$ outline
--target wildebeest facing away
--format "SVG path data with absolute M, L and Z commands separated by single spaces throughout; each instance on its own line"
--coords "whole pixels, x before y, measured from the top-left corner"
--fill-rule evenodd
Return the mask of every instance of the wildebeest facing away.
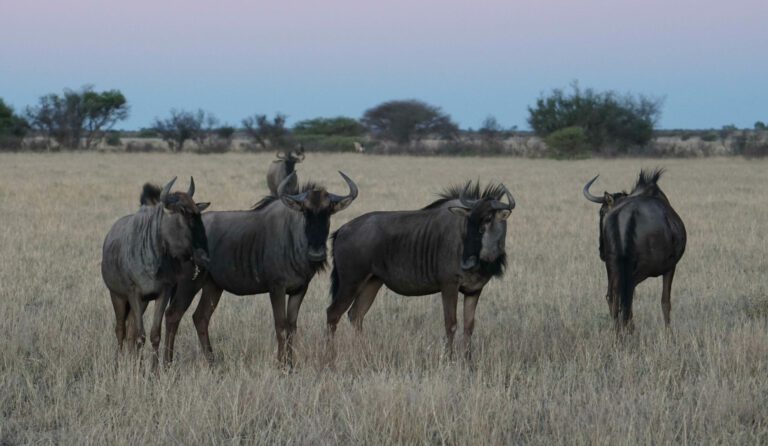
M 632 192 L 606 193 L 601 197 L 592 195 L 588 190 L 598 176 L 589 181 L 583 188 L 583 194 L 590 201 L 601 204 L 599 230 L 599 247 L 600 257 L 605 263 L 608 279 L 608 287 L 606 297 L 617 334 L 624 328 L 632 329 L 632 300 L 636 285 L 649 277 L 663 276 L 663 289 L 661 301 L 665 325 L 669 330 L 671 305 L 670 300 L 671 287 L 676 265 L 684 253 L 686 242 L 686 231 L 682 221 L 657 183 L 664 170 L 659 169 L 654 171 L 641 171 Z
M 117 339 L 116 365 L 126 334 L 126 322 L 132 319 L 133 327 L 128 327 L 136 336 L 136 352 L 140 350 L 145 338 L 142 316 L 150 300 L 159 299 L 156 304 L 150 338 L 154 350 L 153 367 L 157 366 L 157 354 L 160 340 L 162 315 L 181 271 L 181 262 L 186 261 L 203 268 L 207 266 L 208 258 L 207 240 L 201 217 L 201 211 L 208 207 L 210 203 L 195 203 L 192 198 L 194 194 L 194 181 L 191 177 L 188 192 L 169 192 L 176 178 L 173 178 L 162 190 L 150 184 L 145 184 L 140 200 L 141 205 L 137 213 L 120 218 L 111 228 L 104 241 L 101 267 L 103 279 L 109 290 L 116 317 L 115 332 Z
M 349 206 L 357 196 L 358 190 L 354 182 L 340 171 L 349 188 L 348 196 L 340 196 L 327 192 L 325 188 L 309 183 L 297 195 L 284 192 L 295 173 L 283 180 L 278 189 L 278 196 L 264 197 L 252 210 L 208 212 L 203 216 L 210 252 L 208 274 L 194 281 L 185 278 L 179 281 L 176 293 L 166 313 L 166 354 L 172 355 L 174 339 L 180 319 L 197 292 L 202 288 L 202 296 L 193 317 L 203 352 L 212 361 L 212 349 L 208 334 L 209 321 L 224 290 L 237 295 L 269 293 L 273 312 L 278 349 L 278 361 L 293 365 L 292 340 L 297 328 L 298 313 L 308 286 L 315 273 L 326 266 L 326 248 L 331 216 Z M 286 292 L 289 296 L 286 308 Z
M 303 146 L 299 145 L 298 149 L 291 151 L 286 151 L 282 153 L 278 152 L 276 154 L 277 159 L 269 166 L 267 174 L 267 183 L 271 196 L 277 196 L 277 191 L 278 187 L 284 179 L 289 177 L 295 170 L 295 164 L 303 161 L 305 156 Z M 285 192 L 289 194 L 296 194 L 298 191 L 298 178 L 294 175 L 285 187 Z
M 470 182 L 463 188 L 453 187 L 441 194 L 441 198 L 421 210 L 367 213 L 345 224 L 333 236 L 333 270 L 331 276 L 331 303 L 327 310 L 329 353 L 333 350 L 332 338 L 342 314 L 351 306 L 348 315 L 354 327 L 361 331 L 363 319 L 382 284 L 399 294 L 412 296 L 441 292 L 447 340 L 446 349 L 450 355 L 457 324 L 456 310 L 459 291 L 464 294 L 464 332 L 466 339 L 466 357 L 471 360 L 471 338 L 474 326 L 474 315 L 480 293 L 491 277 L 502 275 L 506 260 L 505 245 L 507 219 L 515 205 L 515 200 L 503 184 L 488 185 L 481 194 L 478 182 L 473 187 Z M 500 201 L 506 195 L 508 203 Z

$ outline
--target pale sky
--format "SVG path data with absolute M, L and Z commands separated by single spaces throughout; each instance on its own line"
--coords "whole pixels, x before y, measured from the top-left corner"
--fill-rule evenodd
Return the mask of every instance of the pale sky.
M 665 98 L 660 128 L 719 128 L 727 123 L 750 128 L 756 120 L 768 121 L 768 1 L 655 0 L 433 1 L 162 1 L 66 1 L 0 0 L 0 97 L 19 110 L 35 103 L 41 95 L 92 83 L 97 90 L 120 89 L 131 104 L 131 118 L 117 126 L 131 130 L 150 125 L 154 117 L 165 117 L 171 108 L 209 110 L 225 122 L 239 126 L 241 119 L 255 113 L 272 115 L 278 111 L 288 115 L 290 125 L 301 119 L 342 115 L 359 118 L 366 109 L 386 100 L 416 98 L 440 107 L 463 127 L 477 128 L 486 116 L 493 114 L 502 125 L 526 128 L 527 108 L 543 93 L 578 80 L 581 86 Z

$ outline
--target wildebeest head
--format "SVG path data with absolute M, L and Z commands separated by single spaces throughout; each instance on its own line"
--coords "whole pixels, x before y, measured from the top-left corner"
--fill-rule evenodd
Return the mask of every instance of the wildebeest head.
M 171 257 L 178 260 L 191 260 L 197 265 L 206 268 L 209 260 L 207 239 L 200 212 L 204 210 L 211 204 L 208 202 L 195 203 L 193 197 L 195 189 L 194 180 L 190 177 L 190 185 L 187 192 L 176 192 L 170 193 L 170 188 L 176 180 L 175 176 L 162 190 L 159 195 L 159 204 L 163 206 L 163 211 L 165 215 L 160 231 L 166 253 Z
M 466 230 L 463 247 L 461 266 L 463 270 L 470 270 L 478 266 L 478 259 L 483 262 L 488 263 L 494 262 L 505 254 L 506 222 L 515 206 L 514 198 L 503 184 L 496 186 L 488 186 L 483 194 L 479 194 L 479 185 L 475 186 L 474 200 L 467 197 L 471 181 L 464 186 L 459 198 L 461 206 L 450 207 L 449 210 L 455 214 L 466 218 Z M 507 196 L 508 203 L 501 202 L 502 196 Z
M 302 191 L 297 194 L 291 195 L 285 193 L 285 187 L 295 174 L 294 172 L 283 180 L 278 188 L 278 196 L 287 207 L 303 214 L 305 225 L 305 232 L 308 243 L 308 259 L 313 262 L 326 262 L 326 241 L 328 237 L 330 225 L 330 216 L 348 207 L 357 196 L 358 189 L 355 183 L 341 171 L 338 172 L 348 184 L 349 192 L 347 196 L 341 196 L 330 193 L 323 188 L 310 183 L 304 186 Z
M 303 161 L 305 157 L 304 148 L 301 144 L 295 149 L 290 151 L 278 152 L 276 153 L 276 157 L 281 160 L 292 165 Z

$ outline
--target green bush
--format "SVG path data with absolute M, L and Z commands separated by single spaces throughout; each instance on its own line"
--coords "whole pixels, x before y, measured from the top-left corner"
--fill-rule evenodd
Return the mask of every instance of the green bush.
M 108 145 L 113 147 L 121 145 L 120 133 L 117 131 L 109 131 L 105 137 L 105 143 Z
M 551 133 L 543 140 L 550 149 L 553 156 L 559 158 L 573 158 L 583 156 L 586 152 L 588 146 L 586 136 L 583 128 L 579 126 L 569 126 Z
M 16 114 L 11 106 L 6 105 L 2 99 L 0 99 L 0 150 L 8 149 L 15 150 L 20 149 L 22 141 L 29 129 L 29 125 L 26 119 Z
M 581 90 L 575 82 L 569 95 L 562 90 L 554 89 L 549 96 L 543 96 L 538 99 L 535 107 L 528 107 L 529 115 L 528 122 L 536 135 L 545 138 L 552 133 L 567 127 L 577 126 L 582 128 L 586 142 L 593 150 L 606 152 L 608 148 L 615 148 L 622 152 L 627 152 L 633 146 L 643 146 L 652 140 L 654 127 L 660 115 L 661 100 L 640 96 L 636 98 L 630 95 L 620 95 L 612 91 L 604 92 L 596 92 L 592 89 Z
M 708 132 L 700 137 L 701 140 L 707 142 L 713 142 L 718 140 L 718 134 L 714 132 Z
M 312 134 L 314 135 L 302 135 L 296 134 L 294 136 L 296 141 L 304 146 L 305 150 L 313 152 L 318 151 L 355 151 L 354 142 L 361 139 L 353 136 L 328 136 Z

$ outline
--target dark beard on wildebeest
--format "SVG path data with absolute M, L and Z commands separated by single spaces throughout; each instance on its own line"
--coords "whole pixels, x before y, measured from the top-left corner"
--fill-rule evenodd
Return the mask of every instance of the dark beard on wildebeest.
M 493 261 L 489 262 L 485 261 L 480 258 L 480 252 L 482 248 L 482 239 L 483 235 L 480 231 L 480 223 L 470 218 L 467 223 L 466 234 L 464 240 L 464 246 L 462 252 L 462 261 L 465 262 L 473 256 L 477 259 L 476 264 L 470 271 L 478 273 L 484 276 L 499 277 L 503 275 L 506 264 L 506 253 L 503 253 Z

